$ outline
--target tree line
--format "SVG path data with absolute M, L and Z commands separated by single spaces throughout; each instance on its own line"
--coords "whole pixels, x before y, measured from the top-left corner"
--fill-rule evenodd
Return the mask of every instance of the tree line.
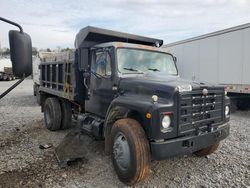
M 50 49 L 50 48 L 45 49 L 41 49 L 37 50 L 39 49 L 35 47 L 32 47 L 32 55 L 35 56 L 36 56 L 39 51 L 52 52 L 56 52 L 54 51 L 61 52 L 71 50 L 71 49 L 67 47 L 68 48 L 58 48 L 55 50 Z M 0 55 L 3 56 L 9 56 L 10 54 L 10 49 L 8 48 L 4 48 L 1 50 L 0 48 Z

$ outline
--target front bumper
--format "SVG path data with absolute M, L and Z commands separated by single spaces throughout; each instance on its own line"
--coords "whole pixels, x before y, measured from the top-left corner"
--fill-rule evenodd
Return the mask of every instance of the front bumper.
M 150 145 L 151 145 L 151 149 L 152 159 L 159 160 L 161 160 L 175 156 L 180 155 L 190 154 L 201 149 L 208 147 L 214 144 L 219 142 L 227 137 L 229 134 L 230 125 L 227 123 L 220 126 L 215 131 L 196 136 L 184 137 L 172 139 L 166 141 L 158 142 L 151 142 Z

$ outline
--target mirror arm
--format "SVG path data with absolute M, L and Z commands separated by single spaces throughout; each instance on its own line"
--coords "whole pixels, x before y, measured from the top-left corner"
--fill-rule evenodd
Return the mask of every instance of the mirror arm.
M 20 84 L 25 78 L 24 76 L 23 78 L 18 81 L 5 91 L 0 95 L 0 99 L 4 97 L 6 95 L 12 90 Z
M 15 26 L 19 28 L 21 34 L 22 32 L 23 34 L 23 29 L 20 25 L 16 23 L 1 17 L 0 16 L 0 20 L 4 22 L 8 23 Z

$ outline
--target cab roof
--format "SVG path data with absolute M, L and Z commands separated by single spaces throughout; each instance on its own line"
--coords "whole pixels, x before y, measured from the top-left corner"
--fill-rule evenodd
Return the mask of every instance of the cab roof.
M 161 48 L 153 46 L 144 45 L 140 44 L 134 44 L 122 42 L 109 42 L 105 43 L 99 44 L 93 46 L 93 48 L 101 48 L 112 47 L 110 46 L 117 48 L 129 48 L 145 50 L 155 51 L 168 53 L 168 50 L 165 48 Z

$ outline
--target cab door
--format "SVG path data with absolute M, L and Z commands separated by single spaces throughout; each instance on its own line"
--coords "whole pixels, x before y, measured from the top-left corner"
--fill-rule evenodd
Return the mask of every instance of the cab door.
M 91 72 L 89 88 L 89 100 L 86 101 L 85 106 L 85 110 L 88 112 L 98 115 L 102 117 L 105 117 L 107 111 L 110 104 L 113 99 L 115 94 L 115 90 L 112 90 L 115 83 L 113 73 L 112 73 L 115 67 L 114 68 L 114 63 L 112 59 L 110 51 L 106 50 L 97 50 L 92 52 Z

